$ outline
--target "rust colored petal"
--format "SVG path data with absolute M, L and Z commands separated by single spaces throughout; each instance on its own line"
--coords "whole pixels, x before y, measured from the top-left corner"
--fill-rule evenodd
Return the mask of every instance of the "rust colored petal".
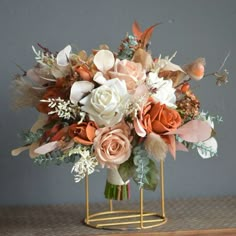
M 94 141 L 93 140 L 95 137 L 95 132 L 97 128 L 97 127 L 94 122 L 89 122 L 86 128 L 86 132 L 87 136 L 90 141 Z
M 95 132 L 97 128 L 96 124 L 95 123 L 91 121 L 92 122 L 83 122 L 79 124 L 72 124 L 69 128 L 69 129 L 68 133 L 70 137 L 72 137 L 75 142 L 80 143 L 84 145 L 91 145 L 93 144 L 93 140 L 95 137 Z
M 93 77 L 92 79 L 92 74 L 87 67 L 83 66 L 80 66 L 75 69 L 75 70 L 80 76 L 83 80 L 88 81 L 92 81 Z
M 151 109 L 150 113 L 150 117 L 152 122 L 157 119 L 159 119 L 160 114 L 162 111 L 163 110 L 163 106 L 160 105 L 160 103 L 156 103 Z
M 91 145 L 94 143 L 91 141 L 89 141 L 81 138 L 77 136 L 75 138 L 74 136 L 74 141 L 81 144 L 86 145 Z
M 76 137 L 79 137 L 83 139 L 87 139 L 86 130 L 86 126 L 84 125 L 79 125 L 81 126 L 77 126 L 75 133 L 76 131 Z
M 159 121 L 157 120 L 156 120 L 152 122 L 152 128 L 155 133 L 160 134 L 161 134 L 165 132 L 169 131 L 169 129 Z
M 59 130 L 50 140 L 51 141 L 58 141 L 62 139 L 67 135 L 68 130 L 68 126 L 66 127 L 65 127 Z
M 73 124 L 69 126 L 69 128 L 68 133 L 71 138 L 74 138 L 76 134 L 75 133 L 75 129 L 76 131 L 77 124 Z
M 55 124 L 52 128 L 44 132 L 43 136 L 40 141 L 40 143 L 46 142 L 46 141 L 50 140 L 52 136 L 56 134 L 62 127 L 62 125 L 60 124 Z

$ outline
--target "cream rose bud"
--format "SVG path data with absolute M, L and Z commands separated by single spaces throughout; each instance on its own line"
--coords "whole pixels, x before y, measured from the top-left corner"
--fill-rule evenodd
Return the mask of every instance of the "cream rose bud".
M 96 136 L 94 140 L 94 145 L 95 155 L 98 161 L 101 165 L 103 167 L 105 166 L 109 168 L 116 168 L 130 157 L 131 152 L 131 148 L 132 148 L 130 143 L 131 139 L 130 134 L 130 129 L 128 125 L 124 122 L 121 122 L 112 127 L 106 127 L 98 129 L 95 134 Z
M 115 68 L 111 71 L 109 71 L 109 74 L 111 78 L 117 78 L 125 81 L 127 88 L 129 92 L 133 92 L 136 88 L 139 85 L 143 83 L 146 77 L 146 71 L 142 66 L 140 63 L 136 63 L 125 59 L 125 60 L 120 61 L 119 59 L 116 59 L 114 67 Z
M 175 102 L 176 102 L 175 90 L 173 87 L 173 81 L 171 80 L 164 80 L 163 78 L 159 78 L 157 74 L 158 73 L 150 72 L 148 75 L 146 82 L 147 86 L 153 91 L 151 97 L 156 101 L 154 102 L 159 102 L 162 104 L 166 104 L 166 106 L 174 108 L 176 108 Z
M 116 79 L 107 80 L 104 84 L 99 87 L 95 89 L 87 96 L 79 102 L 85 106 L 82 106 L 82 111 L 87 112 L 90 120 L 94 121 L 99 126 L 112 126 L 118 123 L 122 120 L 124 112 L 125 103 L 127 102 L 129 97 L 128 94 L 125 82 L 115 78 Z

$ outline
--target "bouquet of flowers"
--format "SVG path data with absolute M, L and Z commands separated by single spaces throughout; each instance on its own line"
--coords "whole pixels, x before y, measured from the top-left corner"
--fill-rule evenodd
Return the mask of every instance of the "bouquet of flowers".
M 172 63 L 176 53 L 170 57 L 153 57 L 149 49 L 151 36 L 154 29 L 158 24 L 152 26 L 143 31 L 135 21 L 132 28 L 133 35 L 128 35 L 123 39 L 117 52 L 111 51 L 107 45 L 102 45 L 88 56 L 85 51 L 73 52 L 70 44 L 57 53 L 52 53 L 49 49 L 38 44 L 40 51 L 32 47 L 35 54 L 36 65 L 22 75 L 16 75 L 14 81 L 15 91 L 18 95 L 15 102 L 17 108 L 30 106 L 36 108 L 39 113 L 38 119 L 29 131 L 21 133 L 25 145 L 13 150 L 11 155 L 17 155 L 25 150 L 29 150 L 29 154 L 35 163 L 42 165 L 52 162 L 58 164 L 72 162 L 76 182 L 97 170 L 99 165 L 108 168 L 108 173 L 105 191 L 105 197 L 112 199 L 125 199 L 129 197 L 129 180 L 132 179 L 142 188 L 154 191 L 158 183 L 158 173 L 157 162 L 165 159 L 168 150 L 175 159 L 177 150 L 186 151 L 195 148 L 202 158 L 209 158 L 217 154 L 217 143 L 214 137 L 214 121 L 221 122 L 222 118 L 218 116 L 212 116 L 207 112 L 200 111 L 200 102 L 192 90 L 190 84 L 191 80 L 200 80 L 205 77 L 205 58 L 199 58 L 182 66 Z M 223 64 L 219 71 L 207 75 L 215 76 L 217 85 L 227 82 L 228 71 L 222 70 Z

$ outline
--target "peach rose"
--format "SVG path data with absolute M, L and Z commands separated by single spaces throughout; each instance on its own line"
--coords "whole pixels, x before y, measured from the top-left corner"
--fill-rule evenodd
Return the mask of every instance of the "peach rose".
M 69 132 L 68 130 L 69 136 L 76 142 L 85 145 L 92 145 L 95 137 L 95 132 L 97 128 L 97 125 L 92 121 L 88 122 L 84 122 L 77 124 L 73 124 L 69 126 Z
M 127 160 L 130 156 L 131 152 L 130 135 L 130 129 L 126 123 L 122 122 L 112 127 L 107 127 L 101 128 L 96 131 L 96 136 L 94 140 L 94 144 L 95 154 L 98 161 L 101 165 L 102 167 L 106 166 L 109 168 L 117 168 L 117 166 L 121 164 Z
M 108 72 L 110 77 L 113 78 L 117 78 L 126 82 L 126 85 L 129 92 L 131 92 L 135 90 L 137 86 L 145 80 L 146 76 L 146 71 L 143 69 L 141 64 L 126 60 L 126 59 L 121 61 L 118 59 L 116 59 L 116 60 L 113 71 L 110 71 Z
M 151 125 L 152 125 L 152 129 L 155 133 L 159 134 L 163 134 L 163 133 L 175 130 L 180 126 L 182 121 L 180 116 L 178 112 L 176 110 L 168 108 L 165 104 L 161 105 L 159 104 L 161 103 L 155 103 L 157 104 L 153 105 L 149 113 L 150 117 Z
M 152 126 L 149 111 L 150 113 L 150 110 L 154 104 L 154 102 L 152 98 L 149 98 L 147 102 L 142 106 L 134 120 L 134 127 L 136 132 L 140 137 L 144 137 L 148 134 L 152 132 Z

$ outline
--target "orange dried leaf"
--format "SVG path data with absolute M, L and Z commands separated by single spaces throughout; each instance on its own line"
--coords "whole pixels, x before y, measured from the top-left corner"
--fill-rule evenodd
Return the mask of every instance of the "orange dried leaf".
M 161 23 L 156 23 L 158 24 L 155 24 L 145 30 L 142 35 L 140 41 L 141 39 L 141 46 L 142 48 L 146 48 L 146 46 L 150 40 L 154 29 L 156 26 L 160 24 Z
M 140 40 L 142 35 L 142 32 L 140 27 L 138 23 L 136 22 L 138 21 L 134 21 L 133 26 L 132 24 L 132 29 L 134 36 L 138 39 L 136 40 Z

